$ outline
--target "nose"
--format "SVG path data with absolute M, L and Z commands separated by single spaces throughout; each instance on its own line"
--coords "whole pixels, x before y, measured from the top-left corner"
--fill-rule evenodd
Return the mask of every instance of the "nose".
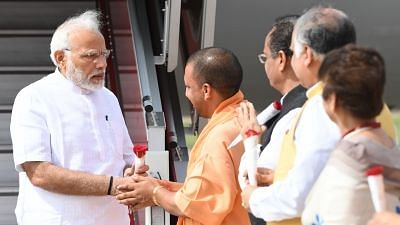
M 105 69 L 107 66 L 107 58 L 105 56 L 101 55 L 100 56 L 96 58 L 94 62 L 96 65 L 96 69 Z
M 189 89 L 185 88 L 185 95 L 187 99 L 188 97 L 188 90 Z

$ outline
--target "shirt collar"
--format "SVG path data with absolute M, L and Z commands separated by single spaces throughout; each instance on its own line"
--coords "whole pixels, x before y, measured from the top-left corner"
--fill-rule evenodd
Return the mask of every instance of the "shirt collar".
M 307 98 L 309 99 L 317 95 L 323 94 L 322 93 L 324 86 L 322 82 L 320 81 L 318 82 L 308 89 L 306 93 Z
M 73 91 L 75 93 L 81 94 L 83 95 L 87 95 L 92 93 L 92 91 L 85 90 L 81 88 L 75 84 L 70 80 L 65 77 L 60 71 L 58 67 L 55 69 L 54 76 L 56 79 L 60 84 L 61 86 Z
M 287 93 L 281 97 L 280 100 L 281 105 L 283 105 L 283 102 L 285 98 L 287 95 Z

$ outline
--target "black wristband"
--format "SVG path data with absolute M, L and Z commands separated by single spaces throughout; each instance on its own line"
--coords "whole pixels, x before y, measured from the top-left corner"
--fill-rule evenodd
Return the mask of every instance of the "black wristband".
M 108 188 L 107 195 L 111 195 L 111 192 L 113 184 L 113 176 L 110 176 L 109 184 Z

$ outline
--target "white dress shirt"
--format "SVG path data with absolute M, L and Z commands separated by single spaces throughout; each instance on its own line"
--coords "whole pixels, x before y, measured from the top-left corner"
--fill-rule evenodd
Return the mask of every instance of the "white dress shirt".
M 257 167 L 266 168 L 270 169 L 275 170 L 277 164 L 279 159 L 281 148 L 282 143 L 284 135 L 290 127 L 291 123 L 294 118 L 299 112 L 301 108 L 294 108 L 285 115 L 277 122 L 271 135 L 270 142 L 266 145 L 261 154 L 257 162 Z
M 281 118 L 276 124 L 272 131 L 270 141 L 265 147 L 259 156 L 257 163 L 257 168 L 266 168 L 274 170 L 276 166 L 278 161 L 281 148 L 282 139 L 286 131 L 288 130 L 292 120 L 297 114 L 301 108 L 294 108 Z M 239 183 L 242 190 L 246 187 L 247 183 L 246 184 L 247 178 L 247 157 L 246 150 L 242 156 L 240 161 L 238 177 Z M 257 147 L 258 153 L 260 153 L 261 144 L 258 144 Z M 286 95 L 285 95 L 279 100 L 282 105 L 284 99 Z
M 116 97 L 108 89 L 104 88 L 88 93 L 83 93 L 79 88 L 57 71 L 28 86 L 21 90 L 17 96 L 14 103 L 10 127 L 13 144 L 14 163 L 19 174 L 19 193 L 16 211 L 17 220 L 20 225 L 28 224 L 33 225 L 57 225 L 61 224 L 86 225 L 120 225 L 129 223 L 127 207 L 120 204 L 111 196 L 80 196 L 66 195 L 47 191 L 41 188 L 33 186 L 21 166 L 22 163 L 32 161 L 41 161 L 50 162 L 54 165 L 76 171 L 82 171 L 100 175 L 107 175 L 122 176 L 123 168 L 133 163 L 134 157 L 132 150 L 132 144 Z
M 295 134 L 296 156 L 293 168 L 289 172 L 287 177 L 283 181 L 278 181 L 267 187 L 261 187 L 256 189 L 251 195 L 249 205 L 252 213 L 257 217 L 262 218 L 266 221 L 278 221 L 301 216 L 301 214 L 304 209 L 304 202 L 312 186 L 315 182 L 324 166 L 331 152 L 340 139 L 340 132 L 337 126 L 330 120 L 323 107 L 323 101 L 322 96 L 318 95 L 309 99 L 307 104 L 299 121 Z M 307 93 L 308 97 L 310 91 L 315 87 L 313 86 Z
M 266 168 L 270 169 L 275 170 L 279 157 L 281 149 L 282 140 L 285 133 L 288 130 L 291 123 L 290 123 L 297 114 L 301 108 L 295 108 L 282 117 L 276 124 L 272 132 L 270 141 L 265 147 L 261 153 L 257 161 L 257 168 Z M 247 176 L 247 155 L 245 150 L 241 158 L 239 169 L 239 183 L 242 190 L 246 187 L 247 183 L 246 184 Z M 260 144 L 257 145 L 257 151 L 261 148 Z

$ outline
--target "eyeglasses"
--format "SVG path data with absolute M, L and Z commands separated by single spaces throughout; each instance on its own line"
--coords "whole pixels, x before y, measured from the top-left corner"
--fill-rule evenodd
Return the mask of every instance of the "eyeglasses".
M 258 59 L 261 64 L 265 64 L 266 62 L 269 57 L 266 56 L 265 53 L 260 53 L 262 54 L 258 54 Z M 286 55 L 286 57 L 291 57 L 293 55 L 293 51 L 290 49 L 286 49 L 284 50 L 280 50 L 283 51 Z M 270 56 L 271 58 L 272 56 L 275 57 L 277 53 Z
M 80 58 L 81 58 L 87 61 L 93 61 L 97 60 L 100 56 L 102 56 L 106 59 L 108 58 L 111 52 L 111 50 L 107 49 L 103 50 L 91 49 L 87 51 L 82 53 L 79 53 Z M 65 49 L 63 50 L 72 52 L 72 50 L 70 49 Z
M 258 59 L 261 64 L 265 64 L 268 58 L 267 57 L 264 53 L 260 53 L 262 54 L 258 54 Z

